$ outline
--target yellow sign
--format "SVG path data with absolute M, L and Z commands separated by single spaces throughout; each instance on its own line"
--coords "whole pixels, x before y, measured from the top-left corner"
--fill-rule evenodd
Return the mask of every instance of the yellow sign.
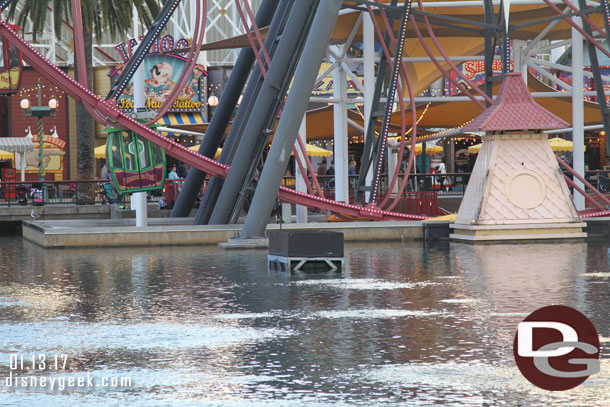
M 17 87 L 19 83 L 20 69 L 18 68 L 12 68 L 11 70 L 0 73 L 0 92 L 15 91 L 18 89 Z
M 43 138 L 43 160 L 45 173 L 63 174 L 63 158 L 64 160 L 66 141 L 46 135 Z M 34 144 L 34 151 L 25 153 L 26 166 L 25 171 L 27 173 L 38 173 L 39 169 L 39 150 L 38 139 L 35 135 L 32 140 Z M 21 154 L 15 154 L 15 167 L 19 169 L 21 166 Z
M 317 96 L 328 95 L 332 95 L 333 91 L 333 76 L 329 74 L 321 80 L 314 85 L 313 91 L 313 95 Z M 347 94 L 358 94 L 357 86 L 352 79 L 348 75 L 347 80 Z M 321 74 L 330 67 L 331 63 L 323 63 L 320 67 L 319 74 Z M 363 82 L 363 78 L 358 75 L 359 82 Z
M 190 99 L 184 98 L 177 98 L 170 109 L 183 110 L 190 109 L 190 110 L 202 108 L 202 103 L 199 101 L 194 101 Z M 163 101 L 153 97 L 147 97 L 146 100 L 145 108 L 157 110 L 161 108 Z M 121 98 L 118 103 L 117 107 L 120 109 L 132 110 L 134 106 L 133 99 L 129 98 Z

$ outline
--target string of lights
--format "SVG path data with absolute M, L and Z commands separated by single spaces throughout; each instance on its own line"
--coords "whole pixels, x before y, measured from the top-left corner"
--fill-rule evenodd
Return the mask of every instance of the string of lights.
M 395 60 L 394 65 L 391 72 L 390 85 L 388 89 L 388 99 L 386 105 L 385 117 L 382 123 L 382 131 L 379 137 L 382 137 L 381 144 L 382 147 L 376 160 L 377 169 L 373 168 L 376 175 L 373 179 L 372 192 L 371 196 L 376 196 L 379 185 L 379 181 L 384 159 L 385 148 L 390 121 L 392 111 L 391 111 L 396 91 L 401 86 L 398 82 L 401 71 L 399 61 L 402 61 L 402 57 L 404 50 L 404 46 L 406 39 L 408 22 L 411 11 L 411 0 L 405 1 L 404 14 L 401 19 L 398 35 L 398 41 L 394 56 Z M 379 27 L 376 23 L 376 18 L 371 7 L 367 7 L 371 16 L 378 35 L 380 37 L 380 32 Z M 384 46 L 384 52 L 388 50 Z M 391 67 L 391 59 L 388 58 Z M 386 27 L 386 29 L 391 29 L 391 27 Z
M 428 102 L 426 106 L 421 114 L 416 121 L 416 124 L 419 124 L 420 122 L 421 121 L 431 105 L 431 102 Z M 410 134 L 413 130 L 413 127 L 411 127 L 405 132 L 404 136 L 406 136 Z M 390 139 L 396 140 L 400 140 L 400 136 L 395 136 L 397 137 L 391 137 Z M 416 137 L 416 140 L 420 138 Z
M 416 137 L 416 142 L 423 142 L 432 139 L 437 138 L 461 128 L 465 126 L 475 119 L 470 119 L 457 126 L 450 128 L 445 129 L 441 131 L 421 136 Z M 420 115 L 417 120 L 418 125 L 427 112 L 431 105 L 429 101 L 425 108 Z M 364 140 L 364 135 L 358 136 L 352 136 L 350 141 L 357 143 L 362 143 Z M 457 141 L 471 140 L 475 137 L 471 136 L 463 136 L 461 137 L 455 137 L 454 140 Z M 358 104 L 355 105 L 358 114 L 364 121 L 364 116 L 362 113 Z M 411 133 L 413 128 L 412 127 L 405 132 L 405 136 Z M 400 140 L 399 136 L 398 136 L 391 139 Z M 379 134 L 376 132 L 377 136 Z
M 18 93 L 19 99 L 34 97 L 37 97 L 39 88 L 42 90 L 42 99 L 58 99 L 64 96 L 63 92 L 57 87 L 53 86 L 53 87 L 43 84 L 41 86 L 35 85 L 29 88 L 22 88 Z
M 461 128 L 465 126 L 474 120 L 474 118 L 473 118 L 457 126 L 450 128 L 445 129 L 441 131 L 430 134 L 417 138 L 418 141 L 425 141 L 431 139 L 440 137 L 448 133 L 452 132 Z
M 430 106 L 431 106 L 431 102 L 428 102 L 425 107 L 423 111 L 420 115 L 416 121 L 416 124 L 419 124 L 427 112 Z M 359 115 L 363 120 L 363 122 L 365 118 L 358 104 L 355 105 L 355 106 Z M 405 136 L 411 133 L 413 129 L 413 127 L 411 127 L 405 132 Z M 395 137 L 391 137 L 388 139 L 395 139 L 399 140 L 400 135 Z M 376 130 L 374 134 L 379 135 L 379 134 Z M 364 136 L 359 136 L 363 139 Z
M 365 121 L 365 117 L 363 113 L 362 113 L 358 104 L 355 104 L 355 106 L 359 115 L 363 120 L 363 122 Z M 374 132 L 377 137 L 379 134 L 380 133 L 375 130 Z

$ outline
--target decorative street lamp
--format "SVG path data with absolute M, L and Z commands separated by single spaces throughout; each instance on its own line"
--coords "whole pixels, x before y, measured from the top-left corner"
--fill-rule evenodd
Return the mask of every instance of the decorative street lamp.
M 218 105 L 219 101 L 218 96 L 217 98 L 214 94 L 208 98 L 208 103 L 211 107 L 215 107 Z
M 207 101 L 210 108 L 210 115 L 213 115 L 214 112 L 216 107 L 219 103 L 219 99 L 212 93 L 213 94 L 209 97 Z
M 44 155 L 43 128 L 43 121 L 44 117 L 54 117 L 58 106 L 58 101 L 54 98 L 50 99 L 47 106 L 42 106 L 42 83 L 39 78 L 37 83 L 38 93 L 38 106 L 31 106 L 30 102 L 27 98 L 21 99 L 20 106 L 24 111 L 24 117 L 36 117 L 38 122 L 38 135 L 37 133 L 39 148 L 39 180 L 41 183 L 42 192 L 44 201 L 47 202 L 47 197 L 45 185 Z

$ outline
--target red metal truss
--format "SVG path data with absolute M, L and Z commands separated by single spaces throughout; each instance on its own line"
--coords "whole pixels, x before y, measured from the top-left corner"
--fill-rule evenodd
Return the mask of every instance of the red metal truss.
M 10 27 L 6 22 L 0 19 L 0 34 L 4 36 L 21 51 L 25 60 L 42 76 L 66 93 L 76 101 L 83 103 L 89 106 L 100 115 L 109 119 L 121 126 L 138 134 L 165 149 L 168 154 L 186 163 L 210 174 L 225 179 L 229 167 L 191 150 L 165 137 L 118 110 L 111 102 L 106 102 L 70 77 L 36 50 L 14 31 Z M 302 193 L 282 187 L 279 192 L 280 199 L 286 202 L 322 209 L 348 215 L 359 216 L 372 220 L 420 220 L 427 217 L 378 210 L 373 208 L 342 203 Z

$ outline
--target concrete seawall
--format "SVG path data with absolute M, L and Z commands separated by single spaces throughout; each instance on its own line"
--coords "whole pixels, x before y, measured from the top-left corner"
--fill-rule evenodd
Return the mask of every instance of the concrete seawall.
M 81 219 L 110 219 L 111 208 L 109 205 L 46 205 L 44 206 L 13 206 L 0 208 L 0 223 L 28 220 L 32 220 L 31 212 L 34 211 L 40 216 L 40 219 L 48 220 Z
M 23 238 L 45 248 L 89 247 L 123 247 L 189 245 L 217 245 L 239 235 L 242 225 L 216 225 L 194 226 L 192 218 L 149 218 L 149 227 L 137 228 L 133 219 L 99 219 L 54 221 L 50 220 L 24 221 L 22 229 Z M 449 237 L 449 223 L 444 221 L 426 222 L 371 222 L 283 224 L 283 229 L 303 229 L 330 230 L 344 233 L 345 241 L 396 241 L 419 240 L 443 240 Z M 588 238 L 610 238 L 610 217 L 605 218 L 586 219 Z M 267 230 L 280 229 L 280 224 L 269 224 Z
M 103 220 L 45 221 L 25 221 L 22 228 L 23 238 L 45 248 L 88 247 L 166 246 L 173 245 L 216 245 L 238 235 L 242 225 L 216 225 L 194 226 L 191 218 L 173 219 L 150 219 L 149 226 L 142 228 L 135 227 L 135 221 L 131 219 Z M 355 222 L 353 223 L 327 223 L 285 224 L 281 226 L 285 229 L 322 229 L 343 232 L 346 241 L 388 241 L 417 240 L 423 238 L 423 227 L 421 222 Z M 279 229 L 279 224 L 269 224 L 268 229 Z

